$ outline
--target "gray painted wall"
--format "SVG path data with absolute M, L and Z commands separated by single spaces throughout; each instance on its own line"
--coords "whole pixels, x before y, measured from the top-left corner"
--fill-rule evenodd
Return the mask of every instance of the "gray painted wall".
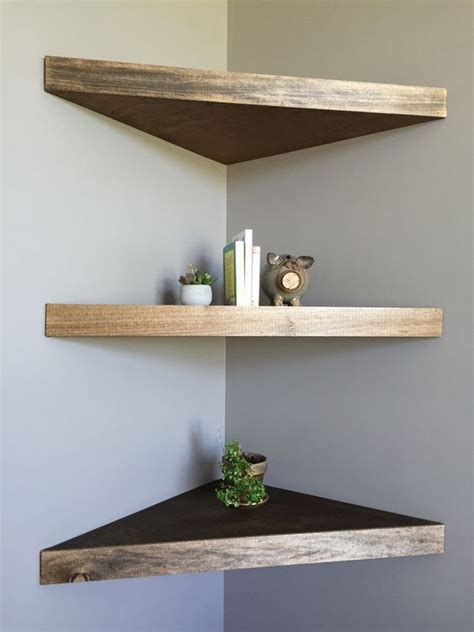
M 229 340 L 227 344 L 227 436 L 269 456 L 269 484 L 443 521 L 447 523 L 447 550 L 445 556 L 358 562 L 225 573 L 225 628 L 228 632 L 391 631 L 457 632 L 471 630 L 471 552 L 472 454 L 470 408 L 470 235 L 472 162 L 470 153 L 471 101 L 470 3 L 452 2 L 333 2 L 229 2 L 229 70 L 441 86 L 449 91 L 449 119 L 235 166 L 228 170 L 228 236 L 243 227 L 253 227 L 261 250 L 315 255 L 317 263 L 306 305 L 345 305 L 444 306 L 445 334 L 440 340 Z
M 39 550 L 213 479 L 218 448 L 215 426 L 224 424 L 224 340 L 96 339 L 46 339 L 43 334 L 45 302 L 97 302 L 150 303 L 171 300 L 176 278 L 188 261 L 206 259 L 213 272 L 220 273 L 222 245 L 225 239 L 225 168 L 43 92 L 42 85 L 42 57 L 47 54 L 223 69 L 226 65 L 226 2 L 3 2 L 3 135 L 4 158 L 3 330 L 4 398 L 3 423 L 3 632 L 101 631 L 216 632 L 223 626 L 223 573 L 43 587 L 38 584 Z

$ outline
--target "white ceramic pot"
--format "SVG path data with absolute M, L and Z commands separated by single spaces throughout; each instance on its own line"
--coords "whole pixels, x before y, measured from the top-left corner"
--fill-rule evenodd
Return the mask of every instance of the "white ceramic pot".
M 182 285 L 180 292 L 180 300 L 182 305 L 197 306 L 207 306 L 211 304 L 212 300 L 212 289 L 210 285 Z

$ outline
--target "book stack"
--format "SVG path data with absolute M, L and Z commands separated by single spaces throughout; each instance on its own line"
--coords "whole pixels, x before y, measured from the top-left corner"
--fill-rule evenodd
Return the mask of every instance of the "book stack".
M 258 306 L 260 289 L 260 267 L 261 247 L 253 245 L 253 229 L 246 229 L 234 236 L 230 243 L 224 247 L 224 291 L 226 304 L 240 306 Z

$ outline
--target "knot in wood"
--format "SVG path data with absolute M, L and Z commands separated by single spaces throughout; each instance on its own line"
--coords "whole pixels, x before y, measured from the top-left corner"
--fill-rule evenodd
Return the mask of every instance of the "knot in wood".
M 73 573 L 69 578 L 69 583 L 73 583 L 86 582 L 90 581 L 90 576 L 86 573 Z

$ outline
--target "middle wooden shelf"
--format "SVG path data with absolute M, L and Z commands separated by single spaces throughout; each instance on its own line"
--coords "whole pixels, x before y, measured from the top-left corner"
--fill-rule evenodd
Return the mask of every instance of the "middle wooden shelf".
M 244 307 L 222 306 L 196 307 L 168 305 L 143 305 L 47 304 L 46 309 L 46 336 L 53 337 L 102 336 L 157 336 L 258 337 L 439 337 L 442 333 L 442 308 L 361 307 Z

